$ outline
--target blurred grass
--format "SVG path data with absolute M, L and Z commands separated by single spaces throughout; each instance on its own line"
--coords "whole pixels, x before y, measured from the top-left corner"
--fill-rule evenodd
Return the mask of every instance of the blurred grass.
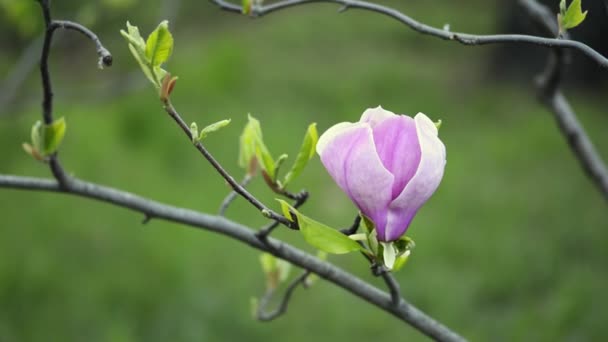
M 232 125 L 208 138 L 207 146 L 237 176 L 241 171 L 236 167 L 237 139 L 249 111 L 261 120 L 268 144 L 275 155 L 285 152 L 294 157 L 308 122 L 316 121 L 321 131 L 338 121 L 355 121 L 366 107 L 378 106 L 412 115 L 419 111 L 444 121 L 440 134 L 448 149 L 448 167 L 440 189 L 418 215 L 409 233 L 418 244 L 408 268 L 397 274 L 406 298 L 441 321 L 473 340 L 512 341 L 601 340 L 607 336 L 606 310 L 608 215 L 605 203 L 580 168 L 548 112 L 536 102 L 529 84 L 498 84 L 488 80 L 483 63 L 489 48 L 468 48 L 418 35 L 383 17 L 358 11 L 336 14 L 334 5 L 310 5 L 255 20 L 224 14 L 206 3 L 198 6 L 208 20 L 175 22 L 176 51 L 167 68 L 180 77 L 172 100 L 187 120 L 203 124 L 230 117 Z M 225 238 L 155 220 L 142 227 L 140 215 L 103 204 L 58 195 L 2 190 L 0 194 L 0 341 L 167 341 L 198 341 L 425 340 L 419 333 L 323 281 L 308 290 L 298 289 L 287 315 L 269 325 L 256 322 L 249 317 L 249 297 L 262 294 L 264 282 L 257 260 L 258 253 Z M 53 52 L 53 75 L 56 86 L 56 116 L 66 115 L 69 129 L 60 154 L 65 165 L 74 175 L 182 206 L 214 213 L 228 189 L 164 114 L 151 87 L 97 99 L 107 81 L 117 79 L 136 66 L 114 26 L 103 37 L 116 56 L 116 66 L 97 73 L 90 45 L 76 51 Z M 293 188 L 306 187 L 313 195 L 303 211 L 338 228 L 350 224 L 355 211 L 316 159 Z M 29 137 L 29 127 L 40 116 L 37 103 L 0 120 L 1 173 L 49 176 L 48 170 L 28 158 L 18 146 Z M 469 8 L 448 1 L 414 2 L 398 6 L 408 13 L 438 27 L 449 21 L 455 30 L 493 32 L 491 15 L 472 15 Z M 575 91 L 568 92 L 584 124 L 606 159 L 608 144 L 605 98 Z M 230 217 L 255 227 L 265 221 L 240 199 L 229 210 Z M 378 285 L 358 256 L 332 257 L 337 263 Z M 258 178 L 250 190 L 269 204 L 274 198 Z M 306 249 L 297 234 L 279 230 L 276 235 Z M 492 2 L 470 2 L 480 12 L 492 10 Z M 37 99 L 39 91 L 34 77 L 30 96 Z M 137 23 L 145 33 L 157 23 Z

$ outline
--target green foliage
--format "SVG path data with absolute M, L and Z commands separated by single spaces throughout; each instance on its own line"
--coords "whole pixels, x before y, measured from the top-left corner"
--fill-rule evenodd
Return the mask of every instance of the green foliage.
M 322 251 L 333 254 L 343 254 L 355 251 L 364 251 L 363 247 L 340 232 L 314 220 L 300 213 L 286 202 L 282 200 L 278 199 L 284 216 L 293 222 L 297 222 L 299 229 L 303 236 L 305 241 L 312 246 Z
M 253 0 L 242 0 L 242 13 L 246 15 L 248 15 L 251 13 L 253 4 Z
M 63 116 L 47 126 L 40 121 L 36 121 L 31 130 L 31 144 L 25 142 L 22 146 L 26 152 L 36 159 L 42 161 L 49 156 L 57 151 L 65 135 L 66 129 L 66 123 Z
M 215 132 L 230 124 L 231 120 L 232 119 L 226 119 L 219 121 L 209 125 L 203 128 L 203 129 L 198 137 L 199 141 L 204 139 L 205 138 L 211 133 Z
M 290 171 L 286 175 L 282 183 L 282 187 L 286 187 L 293 179 L 297 178 L 306 166 L 308 162 L 315 154 L 316 145 L 318 140 L 318 133 L 316 127 L 316 123 L 312 123 L 308 128 L 301 147 L 299 152 L 293 165 Z
M 558 21 L 560 29 L 560 32 L 579 26 L 585 19 L 588 11 L 583 12 L 582 7 L 581 0 L 573 0 L 566 9 L 566 0 L 561 0 L 560 5 L 560 12 L 558 15 Z
M 264 272 L 266 276 L 267 284 L 267 289 L 274 289 L 281 283 L 287 280 L 289 276 L 291 269 L 291 264 L 284 260 L 277 258 L 271 254 L 267 253 L 262 253 L 260 256 L 260 263 Z
M 52 123 L 44 126 L 43 145 L 42 151 L 44 155 L 49 155 L 57 151 L 65 135 L 66 129 L 66 123 L 64 117 L 59 118 Z
M 149 36 L 146 42 L 145 55 L 150 62 L 150 64 L 154 67 L 160 66 L 168 60 L 172 53 L 174 41 L 171 33 L 168 28 L 168 21 L 164 20 L 158 26 Z
M 248 115 L 248 121 L 241 135 L 240 140 L 239 165 L 247 170 L 251 175 L 254 171 L 252 165 L 256 165 L 259 164 L 262 169 L 268 176 L 274 180 L 275 170 L 275 162 L 264 142 L 260 123 L 257 119 L 250 115 Z M 255 156 L 256 161 L 252 160 Z
M 161 68 L 161 65 L 167 61 L 172 52 L 174 43 L 173 38 L 168 28 L 168 21 L 162 21 L 152 33 L 148 37 L 147 42 L 142 38 L 138 27 L 130 25 L 127 21 L 127 31 L 121 30 L 120 33 L 128 42 L 130 50 L 146 76 L 157 89 L 161 90 L 161 83 L 167 74 L 167 71 Z M 165 94 L 161 94 L 161 97 L 166 98 Z

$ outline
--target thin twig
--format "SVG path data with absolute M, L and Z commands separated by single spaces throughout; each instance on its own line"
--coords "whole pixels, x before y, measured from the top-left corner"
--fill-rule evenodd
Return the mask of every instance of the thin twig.
M 67 21 L 56 21 L 52 20 L 50 9 L 50 0 L 39 0 L 43 14 L 45 25 L 45 31 L 41 55 L 40 64 L 41 77 L 43 90 L 43 99 L 42 103 L 43 111 L 43 122 L 48 125 L 53 123 L 53 92 L 48 63 L 53 36 L 56 29 L 61 28 L 75 30 L 83 34 L 95 43 L 99 57 L 99 66 L 103 65 L 110 66 L 112 62 L 112 56 L 94 33 L 85 27 L 79 24 Z M 56 180 L 59 182 L 60 186 L 67 189 L 70 185 L 71 180 L 69 175 L 65 172 L 60 163 L 56 152 L 49 157 L 50 169 Z
M 267 241 L 265 240 L 280 223 L 280 222 L 276 220 L 261 228 L 256 234 L 259 239 L 263 241 Z M 295 197 L 297 198 L 293 206 L 296 209 L 303 205 L 307 200 L 309 196 L 309 192 L 303 190 Z M 294 225 L 293 227 L 288 227 L 294 229 L 298 229 L 298 227 Z
M 466 45 L 479 45 L 503 43 L 518 43 L 542 46 L 557 49 L 570 49 L 577 50 L 585 54 L 604 68 L 608 68 L 608 59 L 584 43 L 562 38 L 546 38 L 528 35 L 509 34 L 493 35 L 476 35 L 445 30 L 433 27 L 419 22 L 395 9 L 371 2 L 352 0 L 283 0 L 269 5 L 256 7 L 253 15 L 260 17 L 279 10 L 301 5 L 313 3 L 336 3 L 351 8 L 356 8 L 382 14 L 393 18 L 420 33 L 443 39 L 456 41 Z M 560 128 L 583 168 L 604 196 L 608 200 L 608 168 L 595 148 L 566 99 L 556 88 L 552 95 L 541 94 L 541 99 L 553 112 Z M 551 33 L 557 28 L 555 17 L 550 10 L 533 0 L 520 0 L 520 3 L 534 20 L 544 26 L 543 31 Z M 242 13 L 242 7 L 224 0 L 209 0 L 224 10 L 237 13 Z M 547 86 L 558 82 L 550 82 L 544 85 L 540 85 L 541 92 L 547 93 Z
M 195 147 L 216 170 L 229 184 L 233 189 L 236 192 L 248 201 L 266 217 L 276 221 L 290 228 L 295 228 L 294 223 L 283 216 L 270 209 L 264 204 L 251 194 L 232 177 L 210 153 L 202 144 L 203 143 L 197 141 L 194 145 Z M 191 142 L 192 140 L 192 135 L 189 127 L 181 117 L 168 99 L 163 105 L 164 109 L 169 115 L 178 125 L 186 135 Z
M 593 60 L 602 67 L 608 69 L 608 59 L 592 48 L 585 44 L 577 41 L 538 37 L 529 35 L 509 34 L 487 35 L 477 35 L 458 32 L 454 32 L 430 26 L 417 21 L 401 12 L 392 8 L 378 4 L 364 1 L 350 0 L 284 0 L 278 2 L 256 8 L 253 14 L 260 17 L 280 10 L 301 5 L 313 3 L 334 3 L 342 5 L 352 9 L 360 9 L 374 12 L 391 17 L 420 33 L 446 40 L 455 41 L 465 45 L 482 45 L 502 43 L 514 43 L 534 45 L 549 47 L 559 47 L 578 50 Z M 209 0 L 224 10 L 237 13 L 242 13 L 242 7 L 224 0 Z
M 353 222 L 353 223 L 350 227 L 346 228 L 340 230 L 340 232 L 347 236 L 355 234 L 359 227 L 361 222 L 361 217 L 358 213 Z
M 235 191 L 233 189 L 225 198 L 222 202 L 219 210 L 219 214 L 220 216 L 224 216 L 227 209 L 230 205 L 236 198 L 239 194 Z M 246 174 L 240 184 L 243 188 L 247 188 L 246 187 L 252 179 L 252 177 L 250 174 Z
M 101 69 L 105 66 L 109 67 L 112 65 L 113 59 L 111 54 L 103 45 L 97 35 L 87 28 L 81 24 L 69 21 L 61 20 L 53 20 L 51 27 L 52 29 L 59 28 L 76 31 L 84 35 L 92 41 L 96 46 L 96 51 L 99 57 L 98 65 Z
M 595 184 L 606 200 L 608 200 L 608 168 L 596 149 L 566 98 L 560 90 L 559 85 L 561 81 L 561 72 L 565 63 L 564 50 L 557 48 L 551 51 L 545 70 L 536 78 L 536 85 L 539 91 L 539 96 L 541 100 L 553 114 L 556 121 L 570 148 L 589 177 Z M 534 0 L 520 0 L 520 4 L 526 9 L 532 19 L 548 34 L 557 35 L 557 28 L 554 23 L 546 13 L 551 11 Z
M 267 312 L 266 308 L 274 295 L 276 289 L 271 289 L 267 290 L 264 296 L 260 300 L 257 310 L 256 314 L 256 318 L 261 321 L 271 321 L 277 318 L 286 313 L 288 306 L 290 300 L 294 291 L 300 284 L 304 285 L 307 278 L 311 273 L 311 271 L 307 270 L 300 275 L 291 282 L 287 288 L 277 308 L 271 312 Z
M 401 302 L 402 298 L 400 292 L 400 286 L 391 271 L 387 269 L 384 265 L 381 265 L 374 263 L 372 265 L 372 273 L 376 276 L 382 277 L 388 288 L 391 296 L 392 304 L 396 306 Z
M 438 341 L 465 341 L 465 339 L 404 300 L 397 306 L 393 305 L 391 296 L 357 277 L 330 263 L 321 260 L 315 256 L 302 251 L 290 245 L 270 237 L 264 242 L 260 241 L 252 229 L 222 217 L 204 214 L 191 210 L 168 205 L 135 195 L 131 193 L 103 186 L 73 178 L 69 189 L 62 188 L 56 180 L 8 175 L 0 175 L 0 188 L 55 192 L 68 194 L 97 200 L 152 216 L 158 219 L 182 224 L 221 234 L 249 245 L 256 249 L 270 253 L 297 266 L 316 274 L 411 325 L 424 334 Z

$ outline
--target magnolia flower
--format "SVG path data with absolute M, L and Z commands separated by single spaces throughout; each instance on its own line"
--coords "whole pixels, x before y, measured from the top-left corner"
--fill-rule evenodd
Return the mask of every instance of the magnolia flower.
M 320 138 L 316 148 L 326 169 L 338 185 L 350 198 L 365 216 L 373 221 L 376 227 L 378 240 L 386 242 L 397 240 L 404 234 L 419 208 L 429 199 L 438 186 L 443 176 L 446 159 L 445 145 L 439 140 L 437 127 L 425 114 L 419 113 L 414 118 L 404 115 L 397 115 L 380 107 L 364 111 L 359 122 L 353 123 L 345 122 L 337 124 L 327 130 Z

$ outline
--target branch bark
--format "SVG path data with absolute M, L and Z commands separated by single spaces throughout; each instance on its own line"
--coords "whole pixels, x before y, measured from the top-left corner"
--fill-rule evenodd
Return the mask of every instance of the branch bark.
M 43 191 L 61 193 L 97 200 L 139 212 L 149 217 L 182 224 L 220 234 L 239 241 L 261 251 L 270 253 L 293 264 L 318 275 L 332 283 L 409 324 L 427 336 L 438 341 L 465 341 L 465 339 L 432 318 L 405 300 L 401 300 L 399 305 L 394 305 L 390 295 L 369 284 L 357 277 L 332 264 L 321 260 L 316 257 L 279 240 L 269 237 L 263 242 L 256 236 L 255 231 L 250 228 L 222 217 L 205 214 L 191 210 L 161 203 L 127 192 L 72 178 L 68 189 L 61 187 L 58 182 L 54 180 L 8 175 L 0 175 L 0 188 Z
M 263 6 L 254 7 L 251 15 L 260 17 L 280 10 L 307 4 L 316 3 L 333 3 L 342 5 L 341 11 L 348 9 L 359 9 L 378 13 L 392 18 L 404 24 L 419 33 L 436 37 L 445 40 L 456 41 L 465 45 L 479 45 L 511 43 L 534 45 L 553 48 L 558 47 L 569 49 L 577 50 L 586 55 L 602 67 L 608 69 L 608 59 L 587 45 L 581 42 L 569 40 L 546 38 L 528 35 L 513 34 L 479 35 L 458 32 L 454 32 L 430 26 L 415 20 L 401 12 L 392 8 L 378 4 L 364 1 L 352 0 L 285 0 Z M 209 0 L 223 10 L 236 13 L 242 13 L 242 7 L 224 0 Z
M 593 144 L 568 101 L 559 88 L 561 81 L 561 75 L 565 62 L 565 51 L 560 48 L 556 48 L 551 51 L 544 71 L 537 77 L 536 82 L 539 98 L 552 113 L 561 132 L 565 138 L 570 148 L 584 170 L 604 197 L 608 202 L 608 168 Z M 534 0 L 520 0 L 519 2 L 531 18 L 546 35 L 558 36 L 558 27 L 551 18 L 549 9 Z
M 342 5 L 340 12 L 351 8 L 375 12 L 393 18 L 419 33 L 446 40 L 456 41 L 466 45 L 481 45 L 503 43 L 515 43 L 542 46 L 552 48 L 554 52 L 566 49 L 577 50 L 586 55 L 602 67 L 608 69 L 608 59 L 584 43 L 567 39 L 565 37 L 551 38 L 515 34 L 479 35 L 449 31 L 433 27 L 422 23 L 393 8 L 370 2 L 354 0 L 283 0 L 271 4 L 252 8 L 252 16 L 260 17 L 284 9 L 312 3 L 333 3 Z M 541 79 L 538 83 L 541 99 L 553 113 L 558 125 L 579 162 L 584 170 L 604 197 L 608 201 L 608 168 L 591 141 L 565 97 L 557 88 L 563 55 L 559 51 L 558 62 L 554 70 L 549 70 L 545 75 L 556 76 L 557 80 Z M 551 11 L 534 0 L 519 0 L 520 5 L 525 9 L 527 14 L 536 22 L 547 35 L 557 36 L 557 24 L 554 16 Z M 209 0 L 223 10 L 242 14 L 242 7 L 225 0 Z M 556 88 L 551 91 L 550 87 Z

